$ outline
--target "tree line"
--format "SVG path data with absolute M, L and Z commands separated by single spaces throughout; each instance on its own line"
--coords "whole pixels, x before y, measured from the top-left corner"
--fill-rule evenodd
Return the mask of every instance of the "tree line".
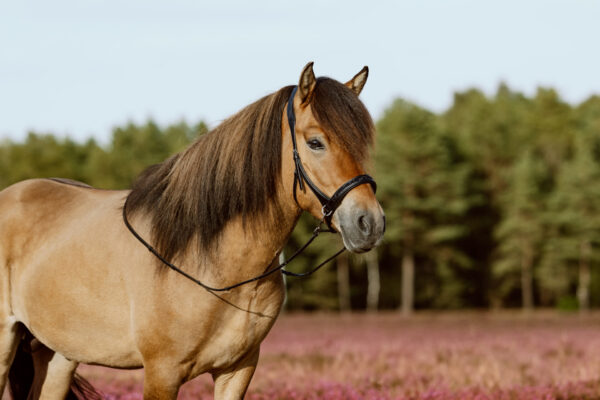
M 437 114 L 401 98 L 394 101 L 378 121 L 372 169 L 378 184 L 377 196 L 385 210 L 388 228 L 382 246 L 364 255 L 342 255 L 334 264 L 308 279 L 288 281 L 287 309 L 367 309 L 397 309 L 407 314 L 416 309 L 539 307 L 583 310 L 600 306 L 600 112 L 600 96 L 592 96 L 578 105 L 567 104 L 552 88 L 539 88 L 533 96 L 527 96 L 501 84 L 491 97 L 474 88 L 455 94 L 451 108 Z M 92 139 L 82 143 L 50 134 L 31 132 L 23 142 L 0 141 L 0 188 L 28 178 L 58 176 L 79 180 L 101 188 L 121 189 L 129 187 L 141 170 L 183 149 L 209 129 L 203 121 L 193 125 L 183 122 L 162 127 L 150 121 L 114 128 L 109 144 L 101 145 Z M 290 269 L 304 271 L 337 250 L 341 243 L 338 237 L 320 238 Z M 289 254 L 310 235 L 315 221 L 304 215 L 285 250 Z

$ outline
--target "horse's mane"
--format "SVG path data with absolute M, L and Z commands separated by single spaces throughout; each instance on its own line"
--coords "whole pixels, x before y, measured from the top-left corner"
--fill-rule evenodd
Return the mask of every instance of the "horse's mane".
M 188 148 L 159 164 L 149 167 L 136 180 L 126 202 L 129 216 L 141 211 L 150 217 L 151 225 L 152 243 L 165 259 L 171 260 L 187 250 L 192 240 L 196 241 L 200 250 L 207 250 L 216 244 L 216 240 L 227 223 L 235 217 L 242 217 L 245 224 L 252 218 L 252 226 L 259 224 L 258 219 L 253 217 L 270 213 L 273 219 L 281 215 L 281 206 L 275 198 L 280 180 L 281 169 L 282 121 L 283 109 L 294 87 L 287 86 L 272 94 L 264 97 L 243 109 L 200 138 Z M 343 85 L 328 78 L 319 78 L 310 101 L 315 117 L 330 137 L 346 149 L 358 161 L 365 158 L 374 133 L 373 122 L 367 110 L 354 93 Z

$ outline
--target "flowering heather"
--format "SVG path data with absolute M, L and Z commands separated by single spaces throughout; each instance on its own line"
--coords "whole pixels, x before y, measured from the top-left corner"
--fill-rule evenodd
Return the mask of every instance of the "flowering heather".
M 419 315 L 412 318 L 402 318 L 393 314 L 365 315 L 282 315 L 263 344 L 260 361 L 246 398 L 253 400 L 280 399 L 387 399 L 457 400 L 600 399 L 600 313 L 583 316 L 573 315 L 535 314 L 527 317 L 515 314 L 461 314 Z M 111 370 L 97 367 L 81 366 L 78 370 L 110 399 L 142 399 L 143 372 Z M 209 376 L 202 376 L 183 386 L 179 399 L 212 399 L 212 382 Z

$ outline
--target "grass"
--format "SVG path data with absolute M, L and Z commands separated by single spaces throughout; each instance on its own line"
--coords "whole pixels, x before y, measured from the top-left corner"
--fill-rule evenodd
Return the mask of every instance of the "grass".
M 270 399 L 491 399 L 600 399 L 600 314 L 568 315 L 545 312 L 527 316 L 516 313 L 483 313 L 427 314 L 404 318 L 392 313 L 369 315 L 302 314 L 281 316 L 263 344 L 259 365 L 246 398 L 255 400 Z M 141 399 L 143 371 L 121 371 L 81 365 L 79 371 L 111 399 Z M 183 386 L 179 399 L 212 399 L 212 380 L 207 376 L 202 376 Z

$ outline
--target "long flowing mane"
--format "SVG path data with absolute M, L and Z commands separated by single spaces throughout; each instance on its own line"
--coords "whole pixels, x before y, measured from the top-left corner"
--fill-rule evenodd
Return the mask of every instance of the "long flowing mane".
M 281 139 L 283 110 L 294 86 L 287 86 L 272 94 L 264 97 L 240 111 L 200 138 L 188 148 L 159 164 L 151 166 L 138 177 L 128 197 L 127 208 L 129 216 L 141 211 L 150 217 L 153 246 L 169 261 L 186 251 L 193 239 L 197 242 L 200 250 L 207 250 L 216 243 L 216 239 L 230 220 L 241 216 L 244 221 L 268 212 L 275 218 L 281 213 L 281 207 L 275 199 L 281 175 Z M 373 140 L 374 126 L 368 111 L 353 92 L 340 83 L 328 78 L 318 78 L 311 102 L 313 113 L 328 135 L 358 160 L 363 160 Z

